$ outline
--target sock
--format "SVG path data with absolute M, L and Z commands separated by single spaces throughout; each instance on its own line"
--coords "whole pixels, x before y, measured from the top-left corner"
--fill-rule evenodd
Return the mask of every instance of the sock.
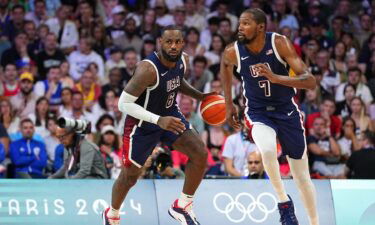
M 252 136 L 255 143 L 260 152 L 261 152 L 264 168 L 269 178 L 276 193 L 280 203 L 290 201 L 285 191 L 285 189 L 281 179 L 279 164 L 277 158 L 276 133 L 273 128 L 265 125 L 255 124 L 252 130 Z M 269 137 L 266 139 L 263 137 Z
M 119 216 L 119 210 L 117 210 L 113 208 L 112 207 L 111 205 L 109 212 L 108 210 L 107 217 L 110 218 L 118 218 Z
M 308 161 L 306 155 L 301 159 L 297 160 L 287 157 L 288 159 L 291 170 L 293 176 L 293 180 L 294 180 L 297 186 L 303 203 L 308 215 L 309 219 L 311 225 L 319 225 L 319 218 L 317 210 L 316 193 L 315 188 L 311 180 L 309 172 Z
M 182 192 L 181 193 L 181 194 L 178 200 L 178 206 L 182 208 L 186 207 L 187 205 L 193 201 L 193 197 L 195 196 L 191 195 L 187 195 Z

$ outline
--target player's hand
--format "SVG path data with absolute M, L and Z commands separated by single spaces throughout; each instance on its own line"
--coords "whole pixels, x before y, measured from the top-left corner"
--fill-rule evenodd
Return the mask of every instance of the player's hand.
M 178 118 L 170 116 L 166 116 L 164 117 L 160 117 L 157 123 L 161 128 L 172 132 L 178 135 L 184 132 L 186 128 L 185 127 L 184 123 L 182 123 L 180 118 Z
M 260 63 L 255 65 L 255 68 L 260 76 L 264 76 L 265 77 L 272 83 L 276 83 L 277 79 L 277 75 L 274 74 L 269 67 L 262 63 Z
M 240 129 L 241 127 L 241 125 L 239 121 L 237 108 L 232 103 L 229 107 L 227 104 L 226 109 L 226 120 L 229 124 L 229 125 L 235 129 Z

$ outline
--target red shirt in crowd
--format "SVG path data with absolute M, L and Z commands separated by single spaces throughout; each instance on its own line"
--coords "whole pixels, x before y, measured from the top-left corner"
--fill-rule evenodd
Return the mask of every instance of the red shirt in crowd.
M 336 137 L 341 131 L 341 125 L 342 127 L 341 121 L 339 117 L 334 115 L 332 115 L 330 116 L 331 122 L 330 126 L 331 136 Z M 313 123 L 316 117 L 321 117 L 321 113 L 319 112 L 315 112 L 317 113 L 313 113 L 307 116 L 306 125 L 307 133 L 309 136 L 309 129 L 311 129 L 313 127 Z

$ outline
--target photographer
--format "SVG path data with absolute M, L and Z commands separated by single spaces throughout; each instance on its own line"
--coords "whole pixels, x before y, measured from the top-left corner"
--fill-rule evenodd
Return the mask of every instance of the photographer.
M 58 171 L 48 178 L 59 178 L 80 179 L 89 178 L 104 179 L 108 177 L 104 162 L 98 147 L 93 143 L 80 136 L 88 130 L 87 125 L 84 121 L 79 121 L 63 118 L 59 118 L 59 126 L 56 130 L 56 135 L 64 146 L 64 164 Z

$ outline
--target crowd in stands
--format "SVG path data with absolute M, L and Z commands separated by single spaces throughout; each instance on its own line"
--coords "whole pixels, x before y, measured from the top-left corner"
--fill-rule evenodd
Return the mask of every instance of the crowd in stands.
M 311 173 L 314 178 L 375 178 L 375 0 L 151 0 L 0 0 L 0 178 L 49 178 L 64 165 L 64 147 L 61 143 L 62 136 L 56 135 L 57 119 L 63 117 L 86 120 L 92 123 L 92 132 L 85 137 L 98 145 L 110 178 L 115 179 L 119 174 L 122 164 L 122 135 L 125 115 L 117 107 L 119 96 L 136 69 L 137 63 L 159 48 L 158 39 L 162 27 L 173 24 L 181 27 L 185 37 L 185 51 L 190 57 L 190 69 L 184 77 L 190 84 L 202 92 L 214 91 L 223 94 L 220 78 L 220 62 L 222 53 L 226 45 L 236 40 L 236 33 L 239 16 L 244 9 L 251 7 L 261 8 L 267 15 L 267 30 L 287 36 L 292 42 L 297 53 L 301 57 L 317 80 L 317 88 L 313 90 L 299 90 L 295 98 L 304 116 L 307 144 Z M 258 150 L 245 126 L 240 130 L 234 130 L 226 124 L 219 126 L 210 126 L 204 123 L 198 111 L 199 102 L 187 96 L 179 95 L 177 103 L 181 111 L 201 136 L 209 152 L 206 177 L 267 179 Z M 161 142 L 147 162 L 143 178 L 184 178 L 183 173 L 188 157 Z M 239 75 L 235 74 L 233 85 L 234 101 L 243 114 L 244 102 Z M 291 176 L 287 159 L 279 145 L 278 152 L 281 175 L 286 178 Z

